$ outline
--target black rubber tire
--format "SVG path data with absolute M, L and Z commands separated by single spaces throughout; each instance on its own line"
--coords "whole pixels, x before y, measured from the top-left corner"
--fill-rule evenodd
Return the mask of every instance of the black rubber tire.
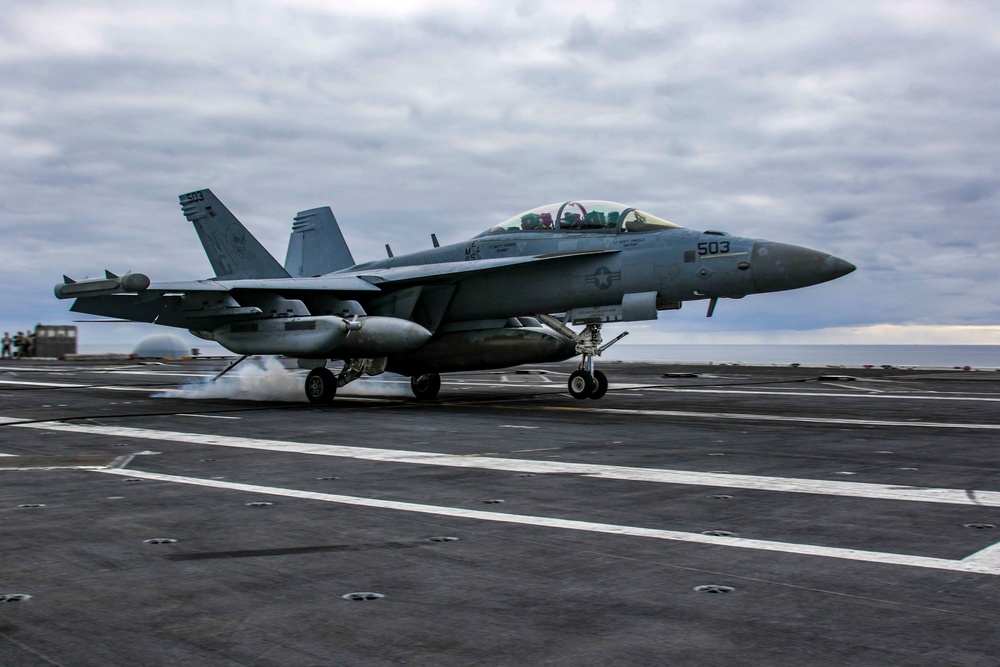
M 441 378 L 439 374 L 435 373 L 431 373 L 410 377 L 411 389 L 415 397 L 419 400 L 431 400 L 436 398 L 441 388 Z
M 304 387 L 307 398 L 311 403 L 318 404 L 330 404 L 334 399 L 336 394 L 337 386 L 336 378 L 332 372 L 324 367 L 313 369 L 307 376 Z
M 591 399 L 601 399 L 607 392 L 609 383 L 605 374 L 599 370 L 595 370 L 594 374 L 595 386 L 595 390 L 587 397 Z
M 596 388 L 596 384 L 594 378 L 586 370 L 577 370 L 571 374 L 568 383 L 568 388 L 569 392 L 574 398 L 582 400 L 586 398 L 592 394 Z

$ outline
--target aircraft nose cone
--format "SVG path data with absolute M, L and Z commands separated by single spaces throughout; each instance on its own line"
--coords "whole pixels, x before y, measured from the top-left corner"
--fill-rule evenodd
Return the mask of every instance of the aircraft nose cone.
M 848 274 L 856 269 L 854 265 L 837 257 L 808 248 L 780 243 L 763 241 L 755 244 L 752 251 L 751 266 L 752 279 L 756 288 L 761 292 L 772 292 L 799 288 L 830 281 Z

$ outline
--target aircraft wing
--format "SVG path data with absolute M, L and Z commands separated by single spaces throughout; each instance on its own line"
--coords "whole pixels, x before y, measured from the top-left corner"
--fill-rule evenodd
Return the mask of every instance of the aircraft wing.
M 211 280 L 153 283 L 142 289 L 130 291 L 118 278 L 98 281 L 83 281 L 55 286 L 58 298 L 77 298 L 70 311 L 121 319 L 195 329 L 214 328 L 233 321 L 258 317 L 270 311 L 303 315 L 309 314 L 309 308 L 293 297 L 305 293 L 331 295 L 332 300 L 355 298 L 360 293 L 380 292 L 380 288 L 356 276 L 345 275 L 313 278 L 291 278 Z
M 574 257 L 613 254 L 620 250 L 603 250 L 465 261 L 347 271 L 309 278 L 252 278 L 150 283 L 144 275 L 136 274 L 119 277 L 109 273 L 106 279 L 64 283 L 55 287 L 57 298 L 76 298 L 71 311 L 113 318 L 200 330 L 210 330 L 236 321 L 273 316 L 289 317 L 344 312 L 360 301 L 372 311 L 409 319 L 425 287 L 423 321 L 433 328 L 443 315 L 454 286 L 465 278 L 517 268 L 524 265 Z
M 438 283 L 456 281 L 466 274 L 482 274 L 526 264 L 562 258 L 618 253 L 618 249 L 612 250 L 577 252 L 453 262 L 371 269 L 360 271 L 349 270 L 317 277 L 216 279 L 150 283 L 140 289 L 129 289 L 128 276 L 123 279 L 109 273 L 107 279 L 88 281 L 68 281 L 55 287 L 56 297 L 62 299 L 126 294 L 136 292 L 148 295 L 178 295 L 246 290 L 287 292 L 312 291 L 340 293 L 377 292 L 383 289 L 378 285 L 427 281 Z
M 362 301 L 367 314 L 399 318 L 417 323 L 429 331 L 436 331 L 452 308 L 454 296 L 462 291 L 461 286 L 466 280 L 476 280 L 487 274 L 502 279 L 501 273 L 523 272 L 525 267 L 542 263 L 597 257 L 619 253 L 620 249 L 610 250 L 560 253 L 479 260 L 355 270 L 359 277 L 379 287 L 383 294 Z M 463 310 L 460 318 L 469 314 Z

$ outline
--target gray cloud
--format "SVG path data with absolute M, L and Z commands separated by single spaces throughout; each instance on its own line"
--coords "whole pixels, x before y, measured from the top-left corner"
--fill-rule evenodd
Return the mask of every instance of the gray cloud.
M 195 236 L 175 205 L 177 193 L 210 186 L 278 258 L 283 257 L 291 217 L 297 210 L 331 204 L 358 259 L 381 257 L 386 241 L 396 249 L 425 247 L 432 231 L 444 241 L 460 241 L 523 209 L 565 198 L 604 198 L 631 202 L 683 225 L 810 245 L 848 258 L 861 269 L 845 280 L 796 294 L 763 296 L 731 304 L 706 323 L 685 313 L 675 324 L 687 330 L 742 330 L 895 324 L 996 324 L 997 152 L 1000 55 L 995 48 L 996 11 L 985 3 L 849 2 L 809 9 L 797 3 L 724 0 L 676 8 L 641 2 L 519 3 L 401 3 L 397 12 L 349 2 L 338 10 L 300 0 L 213 8 L 190 2 L 155 8 L 109 2 L 83 6 L 59 1 L 21 6 L 0 16 L 0 231 L 4 321 L 66 320 L 65 304 L 51 299 L 51 286 L 62 273 L 98 275 L 103 268 L 144 270 L 157 279 L 201 278 L 210 273 Z

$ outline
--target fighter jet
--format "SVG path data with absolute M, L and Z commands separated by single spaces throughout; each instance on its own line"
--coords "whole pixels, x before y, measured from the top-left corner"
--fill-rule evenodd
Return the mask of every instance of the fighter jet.
M 575 399 L 600 399 L 608 389 L 607 375 L 595 368 L 595 359 L 619 338 L 604 344 L 601 333 L 603 323 L 656 320 L 659 311 L 679 309 L 687 301 L 707 300 L 710 317 L 719 299 L 801 288 L 836 279 L 853 271 L 856 266 L 831 255 L 799 246 L 686 228 L 630 206 L 608 201 L 573 201 L 534 208 L 493 226 L 465 242 L 441 246 L 432 234 L 433 248 L 395 257 L 387 245 L 387 259 L 356 264 L 329 206 L 300 212 L 294 219 L 285 264 L 279 264 L 209 189 L 179 195 L 183 215 L 194 225 L 216 276 L 200 281 L 153 283 L 140 272 L 76 281 L 66 277 L 54 287 L 57 299 L 75 299 L 71 311 L 186 329 L 243 356 L 229 368 L 252 355 L 283 355 L 297 359 L 300 368 L 311 369 L 305 380 L 305 393 L 311 403 L 331 403 L 339 388 L 359 378 L 389 371 L 409 376 L 415 398 L 429 401 L 439 394 L 442 373 L 502 368 L 581 357 L 579 368 L 569 376 L 568 390 Z M 336 375 L 326 367 L 332 361 L 343 362 Z

